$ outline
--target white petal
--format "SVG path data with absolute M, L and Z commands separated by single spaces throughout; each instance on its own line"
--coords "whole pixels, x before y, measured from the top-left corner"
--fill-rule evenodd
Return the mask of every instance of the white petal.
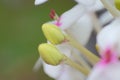
M 98 78 L 103 70 L 105 69 L 103 68 L 99 67 L 101 68 L 97 67 L 94 67 L 90 74 L 89 75 L 87 80 L 100 80 Z M 102 77 L 102 76 L 101 75 L 101 77 Z
M 77 22 L 67 29 L 69 31 L 70 35 L 73 35 L 71 36 L 82 44 L 84 45 L 87 44 L 88 41 L 91 34 L 93 28 L 91 27 L 93 26 L 92 23 L 92 22 L 89 15 L 88 14 L 84 14 L 82 17 L 81 16 Z
M 55 66 L 49 65 L 43 62 L 43 68 L 46 74 L 51 77 L 55 79 L 58 78 L 62 71 L 63 65 L 62 64 L 57 66 Z
M 120 71 L 120 67 L 119 69 L 120 65 L 120 62 L 116 62 L 118 63 L 112 63 L 105 65 L 107 66 L 103 66 L 99 67 L 99 66 L 94 67 L 94 68 L 89 76 L 87 80 L 120 80 L 120 75 L 119 77 Z
M 76 2 L 81 3 L 84 5 L 85 5 L 89 6 L 94 5 L 94 4 L 96 0 L 75 0 Z
M 110 45 L 111 46 L 115 47 L 117 45 L 120 49 L 120 43 L 119 38 L 120 40 L 119 34 L 120 36 L 120 25 L 119 27 L 120 23 L 120 20 L 118 19 L 114 21 L 110 24 L 101 30 L 102 31 L 98 34 L 97 39 L 97 43 L 100 48 L 100 50 L 104 50 L 105 48 L 106 47 Z M 120 51 L 119 52 L 120 54 Z
M 96 3 L 91 6 L 87 6 L 89 10 L 95 11 L 100 10 L 103 8 L 104 8 L 104 7 L 100 0 L 96 0 L 95 2 Z
M 120 75 L 119 77 L 120 71 L 120 61 L 119 63 L 108 65 L 108 67 L 106 67 L 105 71 L 107 76 L 104 77 L 109 77 L 109 79 L 114 80 L 120 80 Z
M 109 22 L 113 19 L 113 16 L 107 11 L 100 17 L 100 21 L 101 25 L 104 25 Z
M 65 65 L 62 71 L 62 74 L 58 77 L 59 78 L 55 80 L 85 80 L 85 77 L 82 73 L 71 67 L 66 65 L 66 67 Z
M 79 5 L 77 5 L 71 9 L 67 11 L 63 14 L 62 15 L 60 21 L 61 25 L 62 24 L 60 28 L 63 29 L 65 29 L 69 27 L 77 21 L 85 12 L 85 10 L 83 6 L 78 4 Z
M 62 53 L 69 57 L 71 57 L 71 52 L 72 48 L 68 43 L 64 43 L 56 46 L 60 51 Z
M 85 79 L 85 76 L 80 73 L 80 72 L 75 69 L 71 68 L 70 66 L 66 65 L 62 64 L 64 65 L 54 66 L 52 66 L 45 63 L 44 64 L 44 70 L 46 74 L 47 72 L 47 75 L 57 80 L 80 80 L 78 79 L 83 80 Z
M 35 4 L 34 2 L 35 5 L 39 5 L 44 3 L 48 0 L 35 0 Z

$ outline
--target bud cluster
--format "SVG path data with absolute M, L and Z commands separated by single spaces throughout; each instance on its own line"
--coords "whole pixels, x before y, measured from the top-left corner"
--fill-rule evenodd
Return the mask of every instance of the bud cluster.
M 48 64 L 53 65 L 57 65 L 61 63 L 64 57 L 62 53 L 55 47 L 56 44 L 60 44 L 61 43 L 65 40 L 65 36 L 64 35 L 60 29 L 61 28 L 59 28 L 55 25 L 50 23 L 46 23 L 42 25 L 42 30 L 45 36 L 50 43 L 44 43 L 39 45 L 38 50 L 40 54 L 40 55 L 44 61 Z

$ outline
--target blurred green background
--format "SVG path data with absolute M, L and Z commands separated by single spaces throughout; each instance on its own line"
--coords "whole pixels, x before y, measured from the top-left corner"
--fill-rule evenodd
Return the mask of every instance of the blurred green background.
M 34 0 L 0 0 L 0 80 L 52 80 L 46 75 L 45 75 L 42 69 L 42 68 L 37 72 L 33 72 L 32 69 L 35 63 L 39 56 L 37 49 L 39 43 L 46 42 L 41 30 L 41 25 L 46 22 L 51 20 L 49 17 L 49 13 L 51 9 L 55 9 L 56 11 L 59 15 L 63 13 L 65 11 L 69 9 L 76 4 L 74 1 L 75 0 L 49 0 L 47 3 L 37 6 L 34 5 Z

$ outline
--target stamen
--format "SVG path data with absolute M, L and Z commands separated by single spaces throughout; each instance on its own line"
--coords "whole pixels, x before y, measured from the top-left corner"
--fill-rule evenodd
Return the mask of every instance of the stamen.
M 49 15 L 51 19 L 54 19 L 55 14 L 55 10 L 53 9 L 52 8 Z
M 50 14 L 49 13 L 50 18 L 58 21 L 59 20 L 59 16 L 57 14 L 54 9 L 51 9 Z
M 60 21 L 60 17 L 58 16 L 54 9 L 51 9 L 50 14 L 49 13 L 50 18 L 55 20 L 56 21 L 55 24 L 56 25 L 59 27 L 61 25 Z

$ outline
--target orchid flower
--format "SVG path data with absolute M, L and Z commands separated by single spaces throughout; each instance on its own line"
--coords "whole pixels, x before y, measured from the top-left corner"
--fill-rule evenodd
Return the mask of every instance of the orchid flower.
M 62 14 L 59 18 L 56 13 L 52 12 L 51 17 L 52 18 L 56 20 L 48 23 L 50 23 L 54 24 L 60 28 L 63 32 L 64 33 L 73 38 L 77 42 L 75 43 L 81 44 L 84 46 L 86 45 L 88 41 L 90 36 L 93 29 L 93 24 L 92 20 L 91 15 L 90 13 L 103 8 L 103 4 L 98 0 L 91 0 L 90 4 L 85 2 L 90 0 L 74 0 L 77 1 L 79 3 L 71 9 Z M 98 80 L 99 78 L 105 70 L 110 70 L 108 69 L 114 70 L 113 67 L 119 66 L 118 62 L 118 58 L 116 56 L 118 52 L 119 46 L 116 48 L 116 44 L 119 44 L 119 40 L 118 42 L 119 37 L 117 37 L 119 32 L 119 27 L 112 28 L 114 27 L 111 26 L 116 26 L 116 24 L 118 25 L 119 20 L 115 20 L 114 22 L 108 25 L 109 27 L 104 28 L 100 33 L 97 38 L 98 39 L 97 42 L 100 49 L 100 54 L 102 58 L 98 64 L 97 64 L 93 70 L 93 72 L 89 75 L 88 80 Z M 39 58 L 34 68 L 34 69 L 38 69 L 40 65 L 40 61 L 43 66 L 45 73 L 56 80 L 76 80 L 80 79 L 81 80 L 85 80 L 87 76 L 88 75 L 83 75 L 82 72 L 80 72 L 67 65 L 62 63 L 56 66 L 54 66 L 47 64 L 41 59 Z M 84 56 L 80 53 L 80 48 L 74 48 L 76 45 L 75 46 L 71 45 L 66 41 L 62 41 L 64 42 L 57 45 L 56 46 L 60 51 L 61 52 L 75 62 L 81 65 L 81 60 L 85 60 L 80 56 Z M 35 4 L 37 5 L 45 2 L 48 0 L 35 0 Z M 87 68 L 89 71 L 90 67 L 91 66 L 84 64 L 86 65 L 82 65 L 83 66 Z M 109 43 L 111 47 L 115 47 L 115 49 L 112 50 L 110 46 L 110 48 L 108 47 Z M 108 79 L 111 74 L 107 73 L 106 73 Z M 113 18 L 110 14 L 110 18 L 109 17 L 105 20 L 109 19 L 112 19 Z M 105 23 L 102 17 L 101 21 L 102 20 L 101 24 Z M 113 36 L 112 38 L 109 34 L 112 34 Z M 115 65 L 114 66 L 111 64 L 115 63 Z M 107 40 L 106 37 L 106 36 L 108 36 Z M 106 76 L 104 76 L 105 78 L 106 80 Z M 118 78 L 119 76 L 115 77 Z M 98 60 L 99 59 L 95 60 L 98 61 Z M 83 62 L 86 63 L 86 62 L 87 61 Z M 111 80 L 113 80 L 112 77 Z M 108 72 L 110 71 L 105 71 Z M 100 79 L 102 80 L 101 77 Z M 76 56 L 77 54 L 77 58 Z M 87 57 L 89 57 L 88 55 Z M 97 69 L 98 67 L 98 71 Z M 49 44 L 49 41 L 48 42 Z M 84 51 L 83 52 L 84 54 Z
M 119 57 L 120 53 L 119 38 L 120 40 L 119 35 L 120 33 L 119 32 L 120 26 L 119 28 L 120 22 L 120 18 L 119 20 L 120 13 L 116 10 L 114 5 L 111 3 L 110 3 L 106 0 L 106 1 L 104 0 L 100 0 L 104 3 L 106 7 L 111 13 L 114 17 L 118 17 L 113 20 L 115 21 L 113 21 L 108 25 L 103 28 L 100 32 L 97 37 L 97 44 L 99 48 L 100 56 L 101 54 L 101 60 L 97 63 L 99 64 L 96 64 L 91 72 L 91 74 L 89 75 L 87 80 L 119 80 L 120 78 L 119 74 L 120 70 L 119 68 L 120 66 Z M 114 0 L 110 0 L 112 1 Z M 110 5 L 112 4 L 112 6 Z
M 85 10 L 82 6 L 78 5 L 77 5 L 71 9 L 63 14 L 60 18 L 59 23 L 57 22 L 59 21 L 54 21 L 53 24 L 55 24 L 61 28 L 63 30 L 69 30 L 70 34 L 70 35 L 74 36 L 74 38 L 84 45 L 86 44 L 90 36 L 92 30 L 92 26 L 91 21 L 88 15 L 83 13 L 85 12 Z M 61 79 L 59 80 L 65 79 L 62 77 L 66 77 L 66 80 L 73 80 L 74 78 L 76 79 L 80 79 L 84 80 L 85 76 L 81 74 L 81 73 L 76 70 L 75 70 L 70 67 L 63 64 L 61 64 L 57 66 L 52 66 L 47 64 L 43 62 L 44 70 L 49 76 L 57 80 Z M 66 43 L 58 45 L 57 44 L 58 49 L 73 60 L 77 61 L 78 62 L 80 61 L 78 60 L 77 60 L 74 54 L 74 52 L 78 54 L 80 54 L 79 51 L 78 51 L 71 46 Z M 40 65 L 39 66 L 41 59 L 39 59 L 34 68 L 37 69 Z M 86 22 L 87 24 L 82 23 L 86 20 Z M 65 74 L 69 72 L 70 72 L 71 74 Z M 78 9 L 81 8 L 81 9 L 79 12 Z M 52 70 L 53 73 L 52 74 L 50 70 Z M 81 59 L 79 55 L 79 57 L 81 60 L 82 58 L 81 56 Z M 62 76 L 60 77 L 58 79 L 58 76 Z M 82 36 L 83 34 L 84 36 L 84 37 Z M 74 75 L 72 75 L 73 72 Z M 77 31 L 76 29 L 77 27 Z M 64 73 L 63 71 L 64 69 Z M 74 13 L 76 14 L 73 14 Z M 87 33 L 89 34 L 86 34 Z M 81 35 L 78 35 L 79 34 Z M 75 77 L 76 76 L 78 77 Z
M 59 24 L 60 23 L 59 27 L 63 30 L 69 30 L 70 34 L 70 35 L 74 36 L 74 38 L 84 45 L 86 44 L 90 36 L 90 34 L 92 30 L 92 26 L 91 21 L 88 15 L 86 14 L 83 15 L 84 10 L 83 8 L 82 10 L 82 6 L 77 5 L 70 10 L 64 13 L 60 18 Z M 52 66 L 45 63 L 44 64 L 44 71 L 51 77 L 57 80 L 65 80 L 63 79 L 70 80 L 75 80 L 77 79 L 84 80 L 85 78 L 86 77 L 79 72 L 75 70 L 68 66 L 62 64 L 57 66 Z M 75 56 L 74 55 L 73 51 L 74 52 L 80 54 L 79 52 L 75 52 L 77 51 L 72 47 L 68 45 L 64 44 L 61 44 L 57 46 L 58 48 L 58 50 L 59 48 L 61 52 L 65 53 L 65 55 L 66 55 L 73 60 L 77 61 Z M 79 36 L 76 34 L 80 34 L 85 36 L 83 37 L 84 36 Z M 81 7 L 81 11 L 77 11 L 79 7 L 80 9 Z M 59 23 L 55 22 L 53 23 L 57 25 Z M 87 24 L 82 23 L 86 20 L 86 22 Z M 80 56 L 78 57 L 82 59 L 82 57 Z M 51 73 L 50 69 L 51 71 L 52 69 L 52 75 Z M 83 16 L 81 17 L 82 14 Z
M 101 60 L 97 63 L 99 64 L 96 64 L 91 72 L 91 74 L 89 75 L 87 80 L 119 80 L 120 78 L 119 73 L 120 75 L 120 68 L 119 70 L 120 64 L 120 63 L 116 54 L 117 54 L 115 50 L 111 48 L 109 48 L 110 46 L 106 48 L 105 51 L 104 50 L 101 54 Z

